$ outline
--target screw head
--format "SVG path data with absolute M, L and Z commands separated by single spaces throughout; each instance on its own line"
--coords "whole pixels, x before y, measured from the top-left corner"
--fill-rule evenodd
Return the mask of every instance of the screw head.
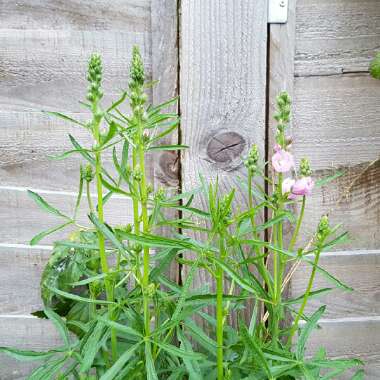
M 286 3 L 285 5 L 285 0 L 281 0 L 279 4 L 281 8 L 282 7 L 285 7 Z

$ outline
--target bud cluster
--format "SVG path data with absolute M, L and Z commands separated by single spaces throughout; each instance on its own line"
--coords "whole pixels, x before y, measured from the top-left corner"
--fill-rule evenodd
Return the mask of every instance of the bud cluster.
M 288 93 L 286 92 L 282 92 L 276 97 L 278 110 L 277 112 L 274 116 L 275 119 L 278 123 L 277 129 L 281 132 L 285 131 L 286 125 L 290 120 L 291 106 L 291 99 Z
M 257 170 L 257 164 L 259 159 L 259 155 L 258 148 L 256 144 L 254 144 L 251 148 L 250 150 L 247 158 L 244 162 L 245 167 L 248 169 L 249 173 L 253 175 Z
M 91 102 L 95 102 L 99 101 L 102 97 L 103 93 L 101 89 L 102 73 L 102 64 L 100 56 L 97 54 L 93 54 L 89 60 L 87 81 L 88 80 L 90 84 L 88 90 L 87 99 Z
M 300 172 L 301 176 L 306 177 L 307 177 L 311 176 L 312 172 L 312 169 L 311 169 L 309 160 L 306 158 L 302 158 L 300 164 Z
M 322 216 L 322 217 L 318 226 L 317 233 L 317 240 L 319 243 L 323 243 L 325 239 L 326 239 L 330 232 L 329 220 L 327 215 Z
M 81 166 L 80 167 L 80 173 L 82 180 L 83 180 L 89 183 L 90 182 L 94 179 L 94 172 L 92 166 L 89 164 L 88 163 L 85 167 Z
M 130 94 L 131 105 L 134 112 L 139 111 L 142 116 L 143 112 L 143 106 L 147 99 L 147 95 L 143 92 L 143 88 L 145 79 L 144 67 L 141 55 L 139 50 L 137 46 L 134 46 L 132 55 L 132 60 L 130 68 L 130 78 L 128 86 L 129 86 Z

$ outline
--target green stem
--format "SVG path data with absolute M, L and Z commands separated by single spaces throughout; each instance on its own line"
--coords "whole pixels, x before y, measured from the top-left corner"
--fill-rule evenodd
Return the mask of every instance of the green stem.
M 101 151 L 96 150 L 95 157 L 95 171 L 97 195 L 97 204 L 98 218 L 100 223 L 104 224 L 103 198 L 102 181 L 102 170 Z M 103 273 L 108 274 L 109 270 L 105 248 L 105 239 L 103 234 L 99 231 L 97 233 L 98 237 L 101 268 Z M 116 330 L 111 329 L 111 340 L 112 360 L 116 362 L 117 356 L 117 339 Z M 105 283 L 107 301 L 113 302 L 113 285 L 106 276 Z M 94 117 L 93 127 L 95 140 L 100 144 L 100 133 L 99 129 L 100 121 Z M 108 313 L 111 320 L 113 319 L 113 314 L 112 305 L 108 305 Z M 92 114 L 97 115 L 97 105 L 95 102 Z
M 219 265 L 216 270 L 216 314 L 217 324 L 216 328 L 217 346 L 217 380 L 224 380 L 223 357 L 223 332 L 224 320 L 223 299 L 223 295 L 224 289 L 223 285 L 224 281 L 223 282 L 224 273 L 222 268 Z M 219 246 L 220 253 L 220 257 L 221 261 L 224 261 L 226 255 L 224 246 L 223 237 L 220 237 Z
M 303 196 L 302 200 L 302 204 L 298 220 L 297 219 L 297 224 L 293 234 L 291 240 L 289 244 L 288 250 L 291 252 L 293 250 L 295 243 L 296 243 L 300 228 L 301 227 L 304 215 L 306 200 L 306 196 Z
M 150 263 L 150 256 L 149 247 L 145 246 L 143 250 L 143 293 L 144 314 L 145 328 L 146 337 L 150 335 L 150 321 L 149 300 L 149 296 L 147 292 L 149 285 Z M 145 167 L 145 162 L 144 151 L 142 143 L 139 146 L 139 161 L 142 175 L 141 182 L 141 206 L 142 216 L 143 232 L 148 234 L 149 230 L 149 222 L 147 202 L 147 189 Z
M 94 212 L 94 209 L 91 196 L 90 189 L 90 182 L 88 181 L 86 181 L 86 192 L 87 200 L 90 211 L 90 212 Z
M 254 232 L 256 227 L 254 209 L 253 201 L 252 182 L 253 179 L 252 174 L 249 170 L 248 173 L 248 204 L 250 212 L 251 212 L 250 219 L 253 232 L 253 237 L 256 238 L 256 233 Z M 267 269 L 265 263 L 265 259 L 261 258 L 258 263 L 259 264 L 259 268 L 258 268 L 262 277 L 268 288 L 270 294 L 271 294 L 273 290 L 272 288 L 272 284 L 268 275 Z M 260 256 L 261 254 L 259 247 L 255 247 L 255 251 L 257 256 Z
M 291 344 L 292 339 L 296 331 L 297 331 L 299 322 L 307 304 L 308 299 L 313 285 L 316 272 L 316 269 L 318 265 L 321 250 L 319 248 L 316 252 L 312 271 L 305 294 L 303 300 L 302 304 L 295 319 L 294 323 L 290 331 L 288 340 L 288 344 Z

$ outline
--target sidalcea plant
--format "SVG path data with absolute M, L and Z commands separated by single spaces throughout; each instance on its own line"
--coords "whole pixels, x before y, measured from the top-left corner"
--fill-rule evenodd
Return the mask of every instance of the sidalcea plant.
M 155 106 L 149 105 L 146 89 L 155 83 L 146 83 L 143 64 L 138 48 L 134 48 L 127 90 L 111 105 L 103 106 L 102 64 L 99 56 L 93 55 L 89 61 L 87 101 L 81 103 L 91 114 L 88 122 L 79 121 L 57 112 L 49 113 L 88 131 L 93 142 L 92 146 L 84 147 L 73 136 L 68 135 L 73 148 L 56 157 L 61 160 L 73 154 L 79 155 L 86 163 L 80 167 L 78 196 L 72 216 L 58 210 L 33 191 L 28 193 L 44 210 L 62 219 L 62 223 L 33 237 L 31 244 L 36 244 L 46 236 L 70 226 L 71 230 L 67 239 L 55 241 L 53 251 L 41 278 L 41 294 L 46 309 L 32 313 L 41 318 L 49 318 L 63 339 L 60 346 L 41 352 L 1 347 L 0 351 L 20 360 L 43 362 L 29 376 L 29 380 L 64 379 L 138 380 L 179 379 L 237 380 L 270 379 L 332 379 L 362 364 L 358 359 L 328 359 L 323 348 L 311 356 L 306 353 L 306 343 L 324 311 L 324 306 L 310 315 L 306 315 L 308 300 L 329 291 L 333 288 L 314 289 L 314 281 L 317 271 L 336 287 L 349 291 L 348 287 L 319 266 L 321 251 L 329 250 L 346 239 L 347 233 L 338 233 L 339 226 L 331 227 L 325 214 L 307 244 L 304 236 L 300 237 L 305 208 L 314 186 L 325 184 L 340 174 L 314 182 L 308 160 L 302 159 L 298 171 L 291 150 L 291 138 L 286 134 L 291 112 L 290 97 L 284 92 L 278 96 L 276 143 L 271 161 L 273 175 L 269 179 L 257 147 L 253 145 L 244 161 L 247 176 L 239 181 L 247 196 L 247 206 L 237 205 L 234 198 L 235 190 L 222 195 L 217 181 L 209 183 L 201 176 L 199 188 L 169 196 L 162 188 L 154 191 L 146 172 L 146 155 L 156 151 L 185 149 L 184 145 L 164 145 L 159 141 L 179 127 L 177 114 L 164 112 L 176 99 Z M 104 210 L 114 195 L 132 200 L 133 224 L 115 225 L 106 220 Z M 291 276 L 301 262 L 312 269 L 305 293 L 290 298 L 283 295 Z M 179 285 L 168 277 L 168 268 L 175 262 L 179 263 L 187 274 Z M 193 279 L 198 270 L 208 271 L 212 283 L 197 288 Z M 87 207 L 88 224 L 78 223 L 79 208 Z M 200 196 L 207 200 L 207 209 L 201 210 L 193 202 Z M 179 218 L 167 219 L 165 209 L 179 210 Z M 113 170 L 103 165 L 105 155 L 112 158 Z M 292 234 L 284 234 L 284 224 L 293 224 Z M 360 367 L 352 378 L 357 380 L 363 378 L 363 371 Z M 165 236 L 160 234 L 162 227 L 166 228 Z M 81 206 L 85 198 L 88 205 Z

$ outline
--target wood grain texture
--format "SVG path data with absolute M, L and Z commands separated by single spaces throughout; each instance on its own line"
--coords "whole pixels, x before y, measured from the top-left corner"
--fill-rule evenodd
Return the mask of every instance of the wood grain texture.
M 32 237 L 43 230 L 65 223 L 63 219 L 55 215 L 45 212 L 38 207 L 35 203 L 27 194 L 26 189 L 6 187 L 0 187 L 0 223 L 2 227 L 0 233 L 0 243 L 9 243 L 28 244 Z M 105 205 L 105 220 L 110 223 L 123 224 L 128 223 L 132 221 L 132 207 L 130 199 L 122 198 L 114 196 Z M 49 192 L 36 190 L 48 203 L 70 216 L 71 216 L 75 206 L 76 198 L 74 193 L 62 192 Z M 66 237 L 73 228 L 69 227 L 66 229 L 55 233 L 44 239 L 40 244 L 50 244 L 52 241 Z M 82 203 L 80 212 L 78 214 L 78 223 L 86 226 L 90 225 L 87 215 L 88 211 L 86 198 Z
M 316 351 L 320 347 L 324 346 L 327 350 L 328 356 L 337 358 L 348 357 L 356 357 L 362 359 L 365 363 L 365 380 L 375 380 L 379 379 L 380 367 L 380 318 L 364 318 L 350 318 L 333 320 L 329 319 L 320 321 L 321 329 L 313 332 L 308 345 L 308 353 L 310 354 Z M 351 379 L 349 375 L 342 377 L 342 380 Z
M 36 310 L 40 310 L 42 306 L 42 302 L 40 298 L 40 282 L 42 271 L 46 263 L 50 256 L 51 248 L 46 246 L 32 247 L 17 245 L 11 245 L 1 244 L 0 249 L 0 315 L 9 314 L 27 315 Z
M 234 1 L 194 1 L 186 0 L 181 2 L 181 56 L 180 60 L 181 74 L 180 81 L 182 130 L 182 142 L 191 146 L 182 156 L 182 184 L 184 191 L 198 186 L 200 174 L 207 180 L 214 180 L 218 175 L 220 192 L 224 194 L 239 185 L 239 176 L 244 176 L 242 158 L 253 143 L 257 144 L 263 158 L 264 157 L 265 123 L 266 34 L 267 6 L 266 1 L 247 2 L 242 0 Z M 200 270 L 195 279 L 195 287 L 210 285 L 210 290 L 213 286 L 209 275 Z M 236 194 L 236 207 L 243 207 L 246 200 L 244 192 L 238 190 Z M 199 207 L 207 210 L 207 200 L 200 196 L 194 203 Z M 194 238 L 200 238 L 199 234 L 195 234 Z
M 50 321 L 37 319 L 37 318 L 21 316 L 0 316 L 0 346 L 15 347 L 30 350 L 38 350 L 42 351 L 47 350 L 53 347 L 59 347 L 62 343 L 61 339 Z M 37 363 L 26 363 L 19 362 L 0 353 L 0 380 L 18 380 L 25 379 Z
M 365 74 L 360 75 L 351 75 L 324 77 L 302 78 L 296 78 L 294 86 L 294 117 L 292 134 L 294 138 L 293 151 L 297 158 L 309 157 L 312 166 L 315 170 L 341 166 L 351 166 L 371 161 L 379 156 L 380 148 L 380 117 L 379 110 L 380 88 L 379 82 Z
M 3 29 L 17 29 L 84 30 L 100 30 L 147 31 L 150 27 L 150 0 L 112 0 L 112 6 L 108 0 L 25 0 L 19 1 L 3 0 L 0 4 L 0 16 Z
M 160 104 L 179 95 L 178 81 L 179 75 L 179 40 L 177 0 L 152 0 L 151 5 L 152 51 L 152 78 L 159 81 L 153 89 L 152 94 L 153 104 Z M 178 193 L 180 186 L 180 180 L 179 175 L 180 161 L 179 152 L 173 151 L 163 151 L 155 156 L 151 166 L 153 171 L 154 181 L 156 188 L 162 188 L 170 194 L 174 194 Z M 179 265 L 174 261 L 170 266 L 168 270 L 168 276 L 174 281 L 179 282 L 180 275 L 179 270 Z M 179 144 L 179 132 L 178 130 L 160 141 L 162 145 Z M 169 209 L 164 211 L 166 218 L 172 220 L 178 218 L 178 211 Z M 168 112 L 178 113 L 178 103 L 164 110 Z M 158 233 L 165 235 L 171 234 L 165 227 L 159 229 Z
M 369 63 L 375 51 L 379 49 L 380 27 L 380 8 L 377 0 L 297 0 L 297 24 L 295 70 L 297 76 L 336 74 L 348 72 L 367 71 Z
M 320 266 L 325 269 L 340 280 L 354 289 L 353 293 L 337 289 L 323 296 L 311 299 L 305 312 L 310 313 L 323 305 L 327 305 L 327 310 L 323 317 L 327 318 L 362 317 L 375 317 L 380 315 L 380 250 L 372 251 L 343 251 L 323 253 L 320 260 Z M 292 296 L 296 297 L 303 294 L 311 271 L 310 266 L 303 263 L 299 269 L 292 278 L 291 287 Z M 317 273 L 314 289 L 329 287 L 335 287 L 329 282 L 320 273 Z
M 58 110 L 62 112 L 77 112 L 82 109 L 77 101 L 85 99 L 87 85 L 86 78 L 87 63 L 91 53 L 99 53 L 102 57 L 104 69 L 104 78 L 103 82 L 105 102 L 120 96 L 120 90 L 127 86 L 128 65 L 130 60 L 133 45 L 139 45 L 146 64 L 148 76 L 150 72 L 150 34 L 146 32 L 96 31 L 54 30 L 18 30 L 0 29 L 0 76 L 1 80 L 0 95 L 0 107 L 2 111 L 37 111 L 49 109 Z

